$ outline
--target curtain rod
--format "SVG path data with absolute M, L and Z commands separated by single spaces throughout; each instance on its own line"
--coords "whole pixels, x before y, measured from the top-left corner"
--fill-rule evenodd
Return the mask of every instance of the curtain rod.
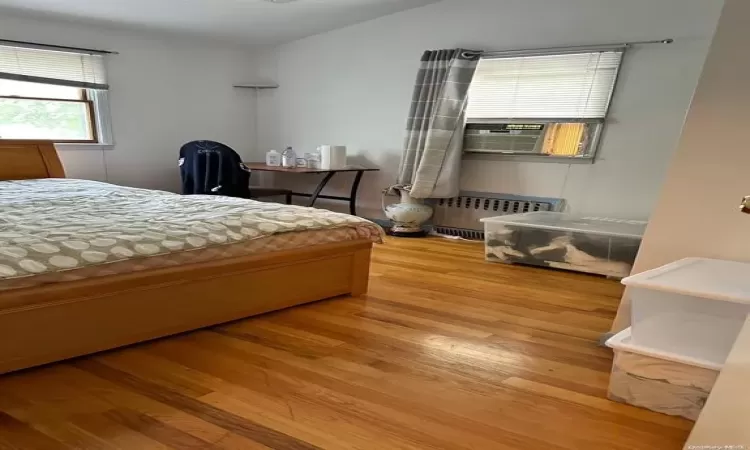
M 92 54 L 97 55 L 115 55 L 119 54 L 118 52 L 85 48 L 74 47 L 55 45 L 43 44 L 32 42 L 11 40 L 5 39 L 0 39 L 0 45 L 5 44 L 10 44 L 23 47 L 41 49 L 63 51 Z
M 483 56 L 497 56 L 513 54 L 532 53 L 543 53 L 559 51 L 563 53 L 568 52 L 572 52 L 580 50 L 592 49 L 590 50 L 618 47 L 630 47 L 636 45 L 663 44 L 670 44 L 674 42 L 674 39 L 668 38 L 667 39 L 655 40 L 637 41 L 615 44 L 582 45 L 576 46 L 550 47 L 529 49 L 517 50 L 495 51 L 483 51 L 479 53 Z

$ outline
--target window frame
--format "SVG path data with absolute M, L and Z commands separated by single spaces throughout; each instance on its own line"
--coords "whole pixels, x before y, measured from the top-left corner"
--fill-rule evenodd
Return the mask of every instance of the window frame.
M 88 89 L 80 88 L 81 95 L 81 99 L 65 99 L 27 96 L 9 95 L 0 95 L 0 99 L 11 99 L 30 100 L 73 103 L 77 103 L 86 105 L 89 129 L 92 139 L 79 140 L 63 139 L 43 139 L 28 137 L 30 138 L 6 138 L 0 137 L 0 141 L 5 140 L 31 140 L 43 142 L 51 142 L 55 144 L 59 143 L 82 144 L 99 144 L 99 125 L 97 121 L 96 106 L 90 98 L 90 94 Z
M 623 45 L 610 46 L 575 47 L 570 49 L 515 51 L 500 52 L 481 57 L 484 59 L 494 59 L 506 57 L 516 58 L 540 56 L 550 56 L 613 51 L 621 52 L 620 60 L 616 70 L 612 89 L 604 117 L 598 118 L 555 118 L 549 117 L 527 118 L 465 118 L 464 131 L 469 124 L 537 123 L 584 123 L 594 125 L 594 133 L 589 137 L 588 152 L 584 155 L 552 155 L 539 152 L 512 152 L 497 150 L 485 150 L 479 151 L 463 150 L 463 156 L 467 159 L 485 159 L 506 158 L 521 161 L 543 162 L 584 163 L 593 163 L 600 149 L 607 126 L 609 122 L 611 108 L 616 96 L 628 47 Z M 544 135 L 539 138 L 544 140 Z

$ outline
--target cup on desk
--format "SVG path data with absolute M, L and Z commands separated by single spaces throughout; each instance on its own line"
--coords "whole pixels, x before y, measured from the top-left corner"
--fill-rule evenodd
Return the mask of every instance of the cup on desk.
M 320 163 L 320 169 L 326 170 L 341 169 L 347 165 L 346 146 L 326 145 L 321 145 L 318 149 L 321 158 Z
M 307 162 L 307 168 L 310 169 L 320 169 L 320 157 L 319 153 L 315 152 L 317 153 L 305 153 L 304 157 Z

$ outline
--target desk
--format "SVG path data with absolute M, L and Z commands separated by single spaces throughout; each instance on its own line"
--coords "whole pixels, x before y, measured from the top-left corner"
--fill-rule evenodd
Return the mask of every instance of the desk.
M 368 168 L 360 166 L 348 166 L 338 169 L 329 169 L 289 168 L 274 166 L 269 166 L 264 163 L 252 162 L 244 164 L 252 171 L 259 171 L 296 174 L 325 174 L 325 176 L 320 182 L 312 194 L 293 192 L 291 195 L 310 198 L 308 206 L 313 207 L 319 198 L 324 199 L 342 201 L 348 201 L 350 206 L 350 214 L 356 215 L 356 202 L 358 189 L 362 178 L 365 172 L 373 172 L 381 170 L 374 168 Z M 341 173 L 343 172 L 356 172 L 351 188 L 351 193 L 349 197 L 325 195 L 321 195 L 322 190 L 336 173 Z

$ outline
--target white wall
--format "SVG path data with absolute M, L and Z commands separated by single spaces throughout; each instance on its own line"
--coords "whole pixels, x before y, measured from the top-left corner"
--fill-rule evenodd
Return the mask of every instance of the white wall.
M 637 47 L 628 53 L 612 110 L 612 122 L 606 132 L 597 162 L 593 165 L 491 161 L 465 161 L 462 189 L 567 198 L 573 211 L 615 217 L 644 218 L 648 216 L 679 134 L 723 1 L 717 0 L 449 0 L 287 44 L 265 55 L 264 73 L 278 80 L 282 88 L 262 94 L 261 150 L 292 145 L 302 153 L 322 144 L 347 144 L 356 161 L 378 166 L 385 170 L 377 176 L 368 174 L 362 187 L 363 215 L 379 216 L 379 191 L 395 181 L 408 109 L 419 59 L 424 50 L 457 47 L 494 50 L 609 43 L 675 37 L 675 44 Z
M 750 29 L 747 25 L 750 14 L 750 3 L 745 0 L 728 0 L 688 114 L 683 134 L 668 171 L 664 185 L 645 235 L 634 269 L 635 274 L 686 257 L 694 256 L 743 261 L 750 261 L 750 216 L 742 214 L 737 210 L 741 197 L 750 194 L 750 150 L 748 146 L 748 124 L 750 120 L 750 57 L 745 44 L 750 38 Z M 627 292 L 614 327 L 617 331 L 629 325 L 629 303 Z
M 0 20 L 0 38 L 111 50 L 121 52 L 109 59 L 109 71 L 111 110 L 116 144 L 114 150 L 63 150 L 59 152 L 69 176 L 105 180 L 105 162 L 110 182 L 141 187 L 174 190 L 179 189 L 179 175 L 176 163 L 179 147 L 185 142 L 196 139 L 211 139 L 224 142 L 248 156 L 255 147 L 254 112 L 254 93 L 231 88 L 233 83 L 251 80 L 255 74 L 250 51 L 204 41 L 85 26 L 65 22 L 32 20 L 1 15 Z

